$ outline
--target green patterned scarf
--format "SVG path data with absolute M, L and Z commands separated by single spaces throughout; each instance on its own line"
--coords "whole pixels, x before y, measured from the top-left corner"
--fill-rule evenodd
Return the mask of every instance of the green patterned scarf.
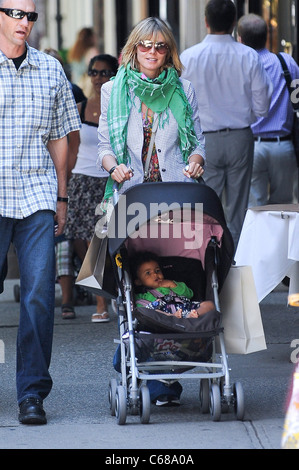
M 180 139 L 180 148 L 184 160 L 187 164 L 189 155 L 198 143 L 194 129 L 192 117 L 192 109 L 187 99 L 178 76 L 176 69 L 172 68 L 165 70 L 155 79 L 149 79 L 142 74 L 133 70 L 128 65 L 126 68 L 122 66 L 115 77 L 108 108 L 107 116 L 109 133 L 111 145 L 117 159 L 118 164 L 124 163 L 129 166 L 130 160 L 127 150 L 127 129 L 129 116 L 132 103 L 130 97 L 129 88 L 132 89 L 136 96 L 149 108 L 155 113 L 160 114 L 160 119 L 159 126 L 163 128 L 168 119 L 168 108 L 171 110 L 178 124 L 179 135 Z M 109 176 L 106 186 L 104 201 L 109 200 L 112 196 L 113 179 Z M 161 122 L 161 116 L 164 111 L 163 118 L 163 122 Z

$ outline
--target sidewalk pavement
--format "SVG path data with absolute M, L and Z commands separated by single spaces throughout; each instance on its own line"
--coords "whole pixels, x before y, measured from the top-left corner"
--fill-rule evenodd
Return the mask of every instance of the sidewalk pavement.
M 93 324 L 90 320 L 95 306 L 76 307 L 77 316 L 76 320 L 62 320 L 59 305 L 60 289 L 57 285 L 57 307 L 55 313 L 54 341 L 51 369 L 54 385 L 51 393 L 44 403 L 48 419 L 47 426 L 26 426 L 18 424 L 15 385 L 15 344 L 19 312 L 19 305 L 15 300 L 13 290 L 18 280 L 7 280 L 5 284 L 5 292 L 0 297 L 0 338 L 5 346 L 5 363 L 0 365 L 0 449 L 102 449 L 99 460 L 106 464 L 105 459 L 127 455 L 143 455 L 136 450 L 147 449 L 151 456 L 173 452 L 177 454 L 190 450 L 192 457 L 197 458 L 197 449 L 230 449 L 235 450 L 280 449 L 280 445 L 285 413 L 285 402 L 289 383 L 294 366 L 290 361 L 290 343 L 295 336 L 299 337 L 299 316 L 296 309 L 289 309 L 286 304 L 287 290 L 281 285 L 261 303 L 261 308 L 268 350 L 243 356 L 229 355 L 232 381 L 241 381 L 244 389 L 246 414 L 244 422 L 236 421 L 234 413 L 222 414 L 220 422 L 213 422 L 210 415 L 202 415 L 198 408 L 198 382 L 187 380 L 181 384 L 184 388 L 180 407 L 159 409 L 152 405 L 150 423 L 146 425 L 141 424 L 139 417 L 129 415 L 124 426 L 117 425 L 115 418 L 110 413 L 107 396 L 109 379 L 116 376 L 111 365 L 115 347 L 113 341 L 117 336 L 117 319 L 110 307 L 111 321 L 105 324 Z

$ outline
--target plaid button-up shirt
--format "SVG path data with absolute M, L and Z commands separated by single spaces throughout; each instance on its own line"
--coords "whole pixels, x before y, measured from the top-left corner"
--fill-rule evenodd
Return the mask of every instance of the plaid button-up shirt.
M 57 181 L 55 168 L 47 147 L 48 141 L 62 138 L 71 132 L 80 129 L 80 119 L 70 85 L 59 62 L 52 57 L 27 46 L 27 56 L 18 71 L 11 59 L 8 59 L 0 50 L 0 216 L 19 219 L 27 217 L 39 210 L 51 210 L 56 211 L 57 191 Z

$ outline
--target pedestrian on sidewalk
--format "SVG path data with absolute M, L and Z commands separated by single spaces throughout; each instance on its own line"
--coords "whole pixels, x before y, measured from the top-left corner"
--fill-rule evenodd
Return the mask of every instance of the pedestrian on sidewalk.
M 253 161 L 254 141 L 250 125 L 260 116 L 265 116 L 269 108 L 272 90 L 272 84 L 263 67 L 256 52 L 251 48 L 237 42 L 232 35 L 236 22 L 236 8 L 232 0 L 211 0 L 206 4 L 205 17 L 208 33 L 202 42 L 184 51 L 181 55 L 181 60 L 185 68 L 181 77 L 191 81 L 195 89 L 198 102 L 200 120 L 205 137 L 207 165 L 204 177 L 206 184 L 213 188 L 222 200 L 228 226 L 231 232 L 236 248 L 243 223 L 248 202 Z
M 0 271 L 2 273 L 11 241 L 16 249 L 20 274 L 20 316 L 17 343 L 17 363 L 16 380 L 20 422 L 24 424 L 46 424 L 47 420 L 43 405 L 43 401 L 51 391 L 52 381 L 49 371 L 52 347 L 55 299 L 55 231 L 57 236 L 63 233 L 67 211 L 67 134 L 80 128 L 80 119 L 71 88 L 60 63 L 52 57 L 29 46 L 27 42 L 38 15 L 35 2 L 31 0 L 0 0 L 0 88 L 1 92 L 0 175 Z
M 255 141 L 253 170 L 252 175 L 249 202 L 249 207 L 271 204 L 292 204 L 294 191 L 293 183 L 297 165 L 291 133 L 293 125 L 294 113 L 282 67 L 277 55 L 269 51 L 266 47 L 268 29 L 266 21 L 258 15 L 250 14 L 241 17 L 238 23 L 238 35 L 241 42 L 257 51 L 261 61 L 273 84 L 274 89 L 268 115 L 260 118 L 251 126 Z M 299 79 L 299 67 L 289 53 L 282 53 L 281 54 L 290 72 L 292 80 Z
M 77 104 L 82 123 L 81 131 L 70 134 L 69 139 L 69 158 L 68 162 L 70 175 L 69 186 L 69 207 L 65 233 L 66 239 L 72 242 L 73 249 L 82 264 L 83 262 L 95 230 L 97 221 L 96 208 L 104 193 L 108 175 L 107 171 L 97 168 L 96 164 L 98 143 L 97 132 L 99 120 L 101 113 L 101 90 L 103 85 L 116 75 L 118 67 L 117 58 L 107 54 L 99 54 L 92 58 L 88 66 L 88 75 L 92 85 L 92 91 L 89 98 Z M 106 298 L 96 295 L 96 312 L 92 314 L 91 321 L 95 323 L 110 322 Z M 69 305 L 64 306 L 70 310 Z
M 115 78 L 102 86 L 101 103 L 101 112 L 98 131 L 99 141 L 98 166 L 106 169 L 109 173 L 102 207 L 108 211 L 113 193 L 114 181 L 120 184 L 120 194 L 133 185 L 145 182 L 152 183 L 155 192 L 155 183 L 181 181 L 198 185 L 197 179 L 203 175 L 205 159 L 204 138 L 202 134 L 198 113 L 198 108 L 194 88 L 190 82 L 180 78 L 182 68 L 175 40 L 171 31 L 164 21 L 158 18 L 150 17 L 138 23 L 132 31 L 121 53 L 121 64 Z M 163 383 L 159 382 L 160 391 L 156 395 L 166 394 Z M 168 389 L 169 395 L 173 395 L 171 385 Z

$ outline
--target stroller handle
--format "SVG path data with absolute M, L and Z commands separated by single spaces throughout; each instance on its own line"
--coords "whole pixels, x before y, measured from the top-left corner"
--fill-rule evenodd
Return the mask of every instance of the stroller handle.
M 113 187 L 113 203 L 114 207 L 118 202 L 119 198 L 119 183 L 115 181 L 114 180 Z M 201 177 L 197 178 L 197 182 L 201 184 L 206 184 L 203 178 L 203 177 L 199 176 Z
M 114 206 L 118 203 L 119 197 L 119 190 L 118 192 L 119 187 L 119 183 L 115 181 L 114 180 L 113 187 L 113 206 Z
M 115 181 L 113 183 L 113 203 L 114 207 L 118 202 L 119 198 L 119 193 L 118 191 L 119 187 L 119 183 Z M 134 176 L 134 169 L 131 167 L 128 168 L 132 176 Z

